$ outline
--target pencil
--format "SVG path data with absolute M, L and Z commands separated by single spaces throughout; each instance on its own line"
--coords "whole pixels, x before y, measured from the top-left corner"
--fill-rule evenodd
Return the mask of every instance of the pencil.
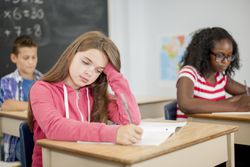
M 126 99 L 125 98 L 124 94 L 121 94 L 121 98 L 123 103 L 123 105 L 128 116 L 129 121 L 132 125 L 133 121 L 132 123 L 132 118 L 130 114 L 129 110 Z
M 246 80 L 244 80 L 246 92 L 247 96 L 249 96 L 249 91 Z

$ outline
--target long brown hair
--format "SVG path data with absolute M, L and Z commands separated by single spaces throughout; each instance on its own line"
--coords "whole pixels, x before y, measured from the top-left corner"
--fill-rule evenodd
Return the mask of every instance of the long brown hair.
M 69 74 L 69 67 L 73 58 L 77 52 L 81 51 L 85 51 L 89 49 L 97 49 L 101 51 L 106 54 L 109 60 L 116 70 L 119 72 L 121 67 L 120 56 L 118 49 L 114 43 L 106 36 L 102 33 L 98 31 L 91 31 L 81 35 L 70 44 L 63 53 L 58 60 L 54 66 L 43 76 L 41 80 L 52 83 L 57 82 L 63 81 Z M 108 84 L 105 73 L 101 73 L 95 82 L 90 85 L 91 91 L 93 95 L 93 110 L 91 116 L 91 121 L 98 122 L 102 122 L 107 123 L 108 104 L 110 101 L 108 97 Z M 31 129 L 33 129 L 33 119 L 32 108 L 30 104 L 29 108 L 30 107 L 28 115 L 28 119 L 29 123 Z

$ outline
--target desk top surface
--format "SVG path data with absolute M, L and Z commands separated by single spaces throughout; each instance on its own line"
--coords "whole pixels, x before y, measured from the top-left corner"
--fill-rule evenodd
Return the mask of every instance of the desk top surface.
M 189 115 L 190 117 L 197 118 L 203 118 L 208 119 L 221 120 L 236 121 L 249 122 L 250 124 L 250 115 L 249 113 L 243 114 L 238 114 L 240 115 L 234 114 L 225 114 L 219 113 L 221 114 L 195 114 Z
M 126 146 L 110 144 L 87 144 L 72 142 L 52 141 L 54 140 L 43 139 L 37 142 L 40 146 L 54 150 L 59 150 L 63 152 L 73 153 L 82 155 L 86 155 L 92 157 L 108 160 L 124 164 L 132 164 L 163 155 L 164 154 L 170 153 L 196 144 L 210 140 L 217 137 L 236 132 L 239 129 L 238 126 L 226 125 L 211 124 L 203 123 L 192 122 L 188 122 L 187 125 L 177 130 L 177 132 L 169 138 L 164 143 L 159 146 Z
M 28 111 L 0 111 L 0 117 L 14 118 L 15 119 L 27 120 L 28 117 L 27 112 Z

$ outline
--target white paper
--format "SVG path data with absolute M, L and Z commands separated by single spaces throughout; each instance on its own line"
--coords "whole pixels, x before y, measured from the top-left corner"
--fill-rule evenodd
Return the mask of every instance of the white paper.
M 147 121 L 140 123 L 140 127 L 143 129 L 143 133 L 141 141 L 134 145 L 154 145 L 156 146 L 161 144 L 162 143 L 169 137 L 174 133 L 177 127 L 182 127 L 186 125 L 186 122 L 169 123 L 159 122 L 145 122 Z M 93 142 L 77 141 L 77 143 L 92 144 L 113 144 L 115 143 L 101 142 Z
M 140 126 L 143 130 L 142 140 L 138 143 L 135 145 L 159 145 L 162 143 L 169 137 L 174 133 L 177 127 L 182 127 L 186 125 L 186 122 L 170 123 L 149 122 L 148 122 L 142 122 L 140 125 Z

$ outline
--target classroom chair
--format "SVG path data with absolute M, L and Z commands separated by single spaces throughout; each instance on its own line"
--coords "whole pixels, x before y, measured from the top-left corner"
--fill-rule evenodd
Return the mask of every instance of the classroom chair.
M 177 100 L 174 100 L 164 106 L 164 111 L 165 119 L 168 120 L 176 120 L 177 103 Z
M 34 148 L 33 134 L 30 130 L 27 122 L 22 122 L 19 127 L 20 137 L 20 143 L 21 159 L 21 163 L 22 167 L 31 167 L 32 161 L 33 148 Z
M 1 136 L 0 139 L 0 160 L 4 160 L 4 151 L 3 140 L 3 136 Z

